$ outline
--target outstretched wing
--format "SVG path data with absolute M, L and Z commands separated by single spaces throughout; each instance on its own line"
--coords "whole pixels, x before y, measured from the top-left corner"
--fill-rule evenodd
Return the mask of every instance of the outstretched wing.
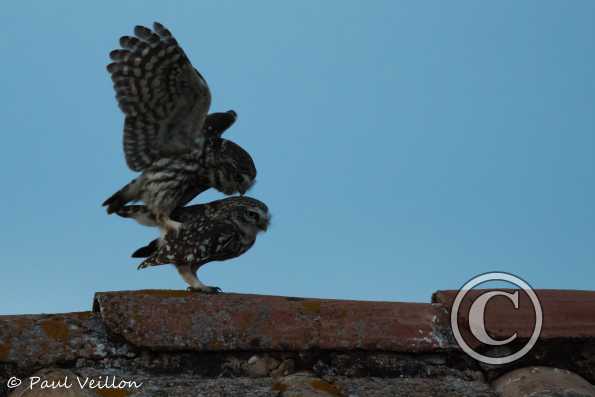
M 107 66 L 112 78 L 119 106 L 126 116 L 124 128 L 124 150 L 127 163 L 132 170 L 141 171 L 160 158 L 202 147 L 204 136 L 202 129 L 211 101 L 211 95 L 206 81 L 192 65 L 172 34 L 162 24 L 154 23 L 154 31 L 142 26 L 136 26 L 134 30 L 135 37 L 123 36 L 120 40 L 121 49 L 116 49 L 110 53 L 110 58 L 114 61 Z

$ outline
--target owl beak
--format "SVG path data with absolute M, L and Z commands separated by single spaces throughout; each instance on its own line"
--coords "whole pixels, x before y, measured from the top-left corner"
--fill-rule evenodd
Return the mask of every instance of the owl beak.
M 270 219 L 271 219 L 270 215 L 267 215 L 267 217 L 261 221 L 258 225 L 259 229 L 263 231 L 267 231 L 268 228 L 270 223 Z
M 245 180 L 245 183 L 240 186 L 238 190 L 242 196 L 248 191 L 251 189 L 255 182 L 255 180 Z

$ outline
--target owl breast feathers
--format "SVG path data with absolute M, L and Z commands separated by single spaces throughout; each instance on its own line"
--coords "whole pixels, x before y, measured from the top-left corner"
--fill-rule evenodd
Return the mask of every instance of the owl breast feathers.
M 124 151 L 126 162 L 132 170 L 142 172 L 140 176 L 122 188 L 103 203 L 108 209 L 108 213 L 114 212 L 130 201 L 142 200 L 162 231 L 179 230 L 181 224 L 171 219 L 170 214 L 176 208 L 189 202 L 198 194 L 211 187 L 227 194 L 244 193 L 253 185 L 256 175 L 256 169 L 250 155 L 235 143 L 222 139 L 221 134 L 234 123 L 237 115 L 232 111 L 207 115 L 211 101 L 211 94 L 205 79 L 193 66 L 169 30 L 159 23 L 154 23 L 153 30 L 140 26 L 134 29 L 135 36 L 125 36 L 120 39 L 121 48 L 110 52 L 110 58 L 114 61 L 107 66 L 113 81 L 118 103 L 125 115 L 124 128 Z

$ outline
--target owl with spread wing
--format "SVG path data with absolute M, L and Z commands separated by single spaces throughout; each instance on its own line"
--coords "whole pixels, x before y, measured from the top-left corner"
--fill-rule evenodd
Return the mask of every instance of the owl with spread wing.
M 211 101 L 211 94 L 205 78 L 193 66 L 169 30 L 159 23 L 154 23 L 152 30 L 142 26 L 135 26 L 134 36 L 125 36 L 120 39 L 121 48 L 110 52 L 110 58 L 114 61 L 107 66 L 113 81 L 119 107 L 125 113 L 124 132 L 124 152 L 127 164 L 133 171 L 141 172 L 140 176 L 115 193 L 103 203 L 109 213 L 113 213 L 130 201 L 142 200 L 164 234 L 180 229 L 181 223 L 171 219 L 170 214 L 176 208 L 187 203 L 198 194 L 211 187 L 227 194 L 244 193 L 253 185 L 256 175 L 256 169 L 250 155 L 238 145 L 221 137 L 222 132 L 235 122 L 235 111 L 207 115 Z
M 185 225 L 178 234 L 167 234 L 161 243 L 155 240 L 135 252 L 132 257 L 147 257 L 139 266 L 139 269 L 164 264 L 173 264 L 189 286 L 190 290 L 208 293 L 220 292 L 219 288 L 205 285 L 197 278 L 197 271 L 202 265 L 214 261 L 222 261 L 240 256 L 252 247 L 259 232 L 266 231 L 270 221 L 270 215 L 267 206 L 260 201 L 246 196 L 240 197 L 236 196 L 208 203 L 178 208 L 172 212 L 171 217 Z M 117 213 L 121 216 L 135 219 L 140 223 L 151 226 L 156 225 L 154 216 L 145 206 L 131 205 L 122 207 Z

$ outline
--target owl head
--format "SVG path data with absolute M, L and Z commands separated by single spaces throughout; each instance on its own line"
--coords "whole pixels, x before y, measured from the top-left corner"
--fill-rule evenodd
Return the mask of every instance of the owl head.
M 243 148 L 231 141 L 221 138 L 211 139 L 210 148 L 211 156 L 208 156 L 207 163 L 209 170 L 209 184 L 216 189 L 224 194 L 231 195 L 239 192 L 243 196 L 254 184 L 257 172 L 253 161 L 251 157 Z
M 243 196 L 236 196 L 217 201 L 216 217 L 230 218 L 238 224 L 244 226 L 252 228 L 256 231 L 266 231 L 269 225 L 271 217 L 267 206 L 262 202 L 254 198 Z

